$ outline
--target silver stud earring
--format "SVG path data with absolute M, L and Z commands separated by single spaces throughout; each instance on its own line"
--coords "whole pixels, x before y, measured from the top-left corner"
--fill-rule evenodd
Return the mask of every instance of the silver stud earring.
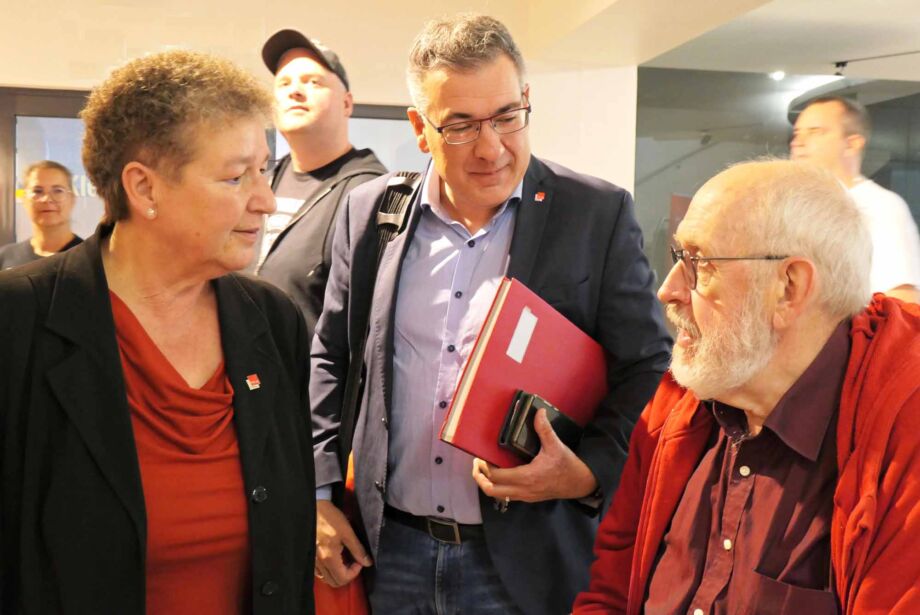
M 155 219 L 157 215 L 157 210 L 153 207 L 151 207 L 146 210 L 146 217 L 151 220 Z

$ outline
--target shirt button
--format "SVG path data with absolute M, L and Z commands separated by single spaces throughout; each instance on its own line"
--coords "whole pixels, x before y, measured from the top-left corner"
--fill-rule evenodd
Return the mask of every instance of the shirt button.
M 458 299 L 462 297 L 463 293 L 460 291 L 456 291 L 454 295 Z
M 693 615 L 705 615 L 704 611 L 702 609 L 698 608 L 693 610 Z
M 438 405 L 439 407 L 439 408 L 443 409 L 447 407 L 448 406 L 448 402 L 444 401 L 440 401 Z
M 441 465 L 443 462 L 443 458 L 439 456 L 437 456 L 434 461 L 437 465 Z
M 388 420 L 385 416 L 381 418 L 384 428 L 388 428 Z
M 730 551 L 731 550 L 733 545 L 731 540 L 726 538 L 723 542 L 723 547 L 726 551 Z
M 447 351 L 450 352 L 454 352 L 455 350 L 455 346 L 451 344 L 447 346 Z
M 470 239 L 467 243 L 468 246 L 472 248 L 473 247 L 475 246 L 475 240 Z
M 444 506 L 438 505 L 436 509 L 438 513 L 443 513 L 445 510 Z
M 750 467 L 744 465 L 739 468 L 739 473 L 742 477 L 746 477 L 750 476 L 751 472 L 751 471 Z
M 267 488 L 263 486 L 257 486 L 252 490 L 251 494 L 251 498 L 253 502 L 259 503 L 263 502 L 268 498 Z
M 267 581 L 262 585 L 261 589 L 261 593 L 265 596 L 270 596 L 278 592 L 279 588 L 278 584 L 272 581 Z

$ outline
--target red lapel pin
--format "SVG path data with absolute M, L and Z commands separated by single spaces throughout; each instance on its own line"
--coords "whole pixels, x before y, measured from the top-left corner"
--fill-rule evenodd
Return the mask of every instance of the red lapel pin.
M 543 201 L 545 197 L 545 192 L 540 191 L 542 192 L 537 192 L 534 197 L 535 202 L 543 202 Z
M 261 385 L 260 380 L 257 374 L 251 374 L 246 377 L 246 383 L 250 391 L 254 390 L 259 389 Z

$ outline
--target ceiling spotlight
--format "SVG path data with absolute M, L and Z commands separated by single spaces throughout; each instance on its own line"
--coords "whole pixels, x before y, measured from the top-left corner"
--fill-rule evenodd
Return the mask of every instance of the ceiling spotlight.
M 786 74 L 783 70 L 776 70 L 768 74 L 770 78 L 775 81 L 781 81 L 785 78 Z

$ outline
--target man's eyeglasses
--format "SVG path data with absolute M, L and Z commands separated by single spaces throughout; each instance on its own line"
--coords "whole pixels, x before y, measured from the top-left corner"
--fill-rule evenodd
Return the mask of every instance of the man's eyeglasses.
M 52 202 L 59 202 L 65 198 L 67 194 L 73 193 L 72 191 L 58 186 L 45 190 L 40 187 L 36 187 L 29 190 L 27 194 L 29 199 L 33 201 L 40 201 L 46 198 Z
M 476 140 L 480 135 L 483 122 L 489 122 L 493 130 L 499 134 L 510 134 L 524 129 L 529 123 L 529 118 L 532 108 L 529 103 L 521 107 L 505 111 L 486 118 L 460 121 L 438 127 L 426 116 L 419 112 L 424 118 L 442 137 L 446 143 L 457 145 L 468 143 Z
M 759 260 L 770 261 L 775 261 L 782 260 L 789 257 L 784 255 L 747 256 L 743 257 L 703 257 L 691 255 L 686 249 L 678 249 L 671 245 L 670 252 L 674 266 L 679 262 L 682 264 L 688 286 L 690 290 L 695 290 L 697 284 L 698 276 L 697 268 L 699 262 L 722 261 L 755 261 Z

